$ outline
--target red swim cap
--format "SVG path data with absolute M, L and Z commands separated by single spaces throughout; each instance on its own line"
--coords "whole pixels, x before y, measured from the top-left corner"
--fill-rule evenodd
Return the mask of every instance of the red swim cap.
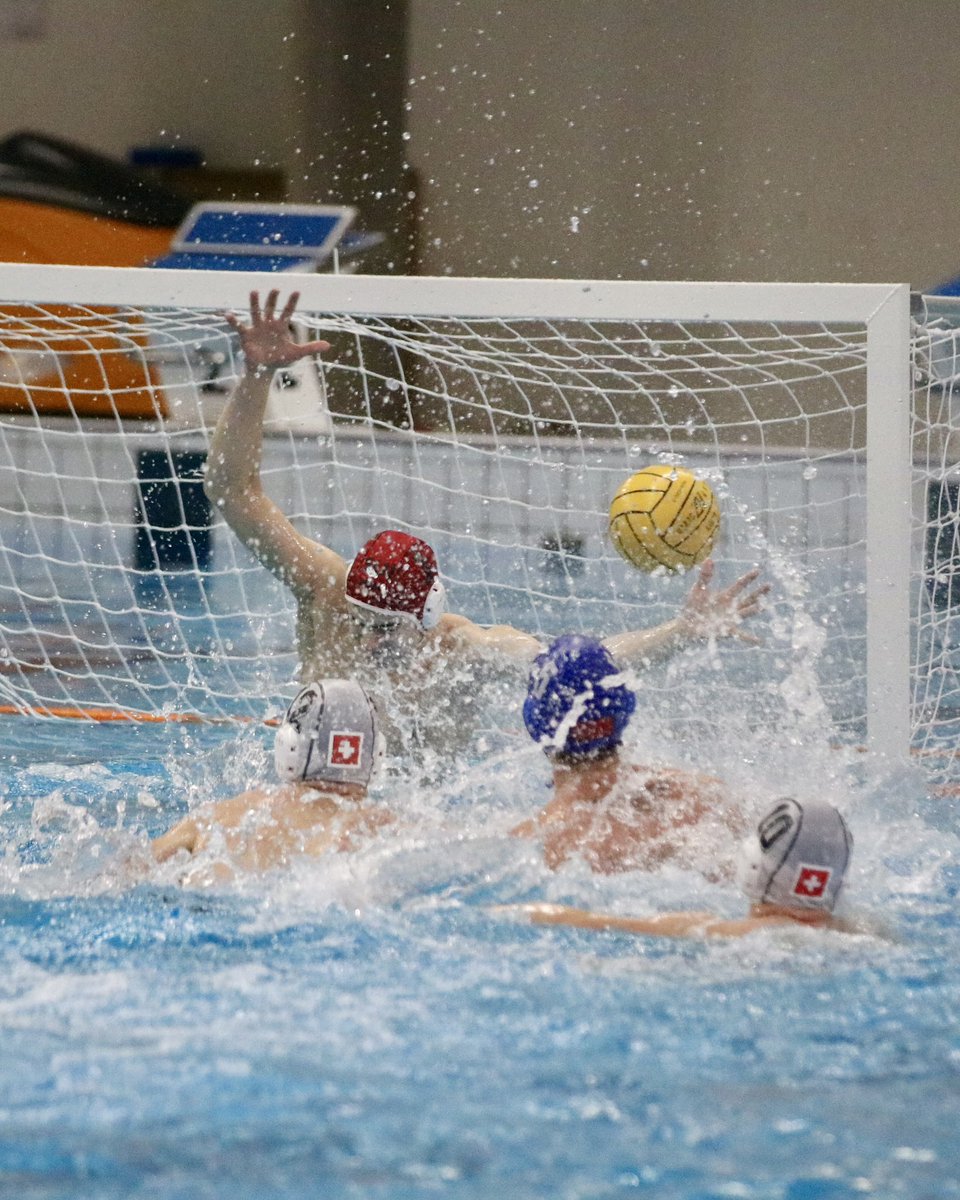
M 348 601 L 366 610 L 412 618 L 424 629 L 434 628 L 445 608 L 445 590 L 440 580 L 434 551 L 425 541 L 401 531 L 387 530 L 378 534 L 362 546 L 346 573 L 345 593 Z

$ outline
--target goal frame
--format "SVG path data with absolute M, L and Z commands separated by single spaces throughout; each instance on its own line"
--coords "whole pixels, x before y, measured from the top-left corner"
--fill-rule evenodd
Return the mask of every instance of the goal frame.
M 118 268 L 3 263 L 0 267 L 0 302 L 109 304 L 245 309 L 251 290 L 299 291 L 304 310 L 372 316 L 442 316 L 606 320 L 735 321 L 857 323 L 866 327 L 866 587 L 866 639 L 867 738 L 869 748 L 888 757 L 907 757 L 911 730 L 910 689 L 911 456 L 910 443 L 910 290 L 907 284 L 612 281 L 379 276 Z

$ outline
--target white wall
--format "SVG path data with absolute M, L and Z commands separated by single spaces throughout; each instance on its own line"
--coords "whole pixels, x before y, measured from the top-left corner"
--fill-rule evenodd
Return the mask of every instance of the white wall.
M 281 166 L 289 174 L 291 199 L 358 201 L 369 208 L 367 227 L 401 227 L 398 203 L 411 187 L 401 172 L 403 155 L 419 177 L 418 267 L 428 273 L 769 279 L 900 280 L 927 287 L 960 269 L 960 210 L 954 141 L 960 128 L 960 91 L 953 81 L 960 56 L 960 20 L 939 0 L 418 0 L 46 0 L 47 33 L 41 42 L 0 42 L 0 135 L 26 127 L 64 136 L 119 156 L 133 144 L 161 140 L 199 143 L 214 166 Z
M 25 129 L 65 138 L 122 160 L 132 145 L 198 146 L 212 168 L 279 168 L 286 174 L 290 201 L 358 203 L 363 227 L 380 230 L 404 227 L 400 112 L 403 77 L 405 0 L 288 0 L 45 0 L 45 36 L 33 41 L 0 40 L 0 136 Z
M 424 181 L 424 271 L 649 277 L 902 281 L 927 287 L 960 269 L 960 217 L 956 144 L 960 122 L 960 93 L 955 82 L 960 36 L 956 7 L 933 0 L 621 0 L 469 0 L 411 0 L 409 153 Z
M 165 0 L 161 4 L 122 0 L 46 0 L 45 36 L 35 41 L 0 40 L 0 132 L 31 129 L 76 140 L 96 150 L 122 157 L 132 144 L 161 141 L 200 144 L 215 165 L 248 165 L 259 155 L 271 165 L 288 157 L 290 136 L 296 134 L 299 47 L 287 35 L 298 32 L 303 20 L 303 0 Z

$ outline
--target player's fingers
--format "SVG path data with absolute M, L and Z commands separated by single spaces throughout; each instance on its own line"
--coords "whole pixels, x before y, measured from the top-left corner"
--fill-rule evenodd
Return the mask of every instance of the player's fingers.
M 236 314 L 230 311 L 221 312 L 221 315 L 225 322 L 232 328 L 238 332 L 242 327 L 241 323 Z
M 276 308 L 279 296 L 279 289 L 271 289 L 268 294 L 266 300 L 263 310 L 263 316 L 265 320 L 274 320 Z
M 712 559 L 707 559 L 701 566 L 697 577 L 692 586 L 686 603 L 695 607 L 703 604 L 714 570 L 714 565 Z
M 742 615 L 754 615 L 764 611 L 763 596 L 752 596 L 738 601 L 737 608 L 738 613 Z
M 762 645 L 762 639 L 756 635 L 738 628 L 734 633 L 738 640 L 749 645 Z
M 753 583 L 758 577 L 760 573 L 758 568 L 753 568 L 738 579 L 726 589 L 724 595 L 730 598 L 737 596 L 742 591 Z
M 251 316 L 254 321 L 259 321 L 262 317 L 259 293 L 257 290 L 252 290 L 250 294 L 250 308 Z
M 293 291 L 283 307 L 280 315 L 280 319 L 286 322 L 291 318 L 296 308 L 300 298 L 300 293 L 297 291 Z
M 756 609 L 759 609 L 765 596 L 769 593 L 770 588 L 768 586 L 757 589 L 746 596 L 741 598 L 737 607 L 741 607 L 748 605 Z
M 331 349 L 331 343 L 325 340 L 317 340 L 303 345 L 302 349 L 306 355 L 313 354 L 321 354 Z

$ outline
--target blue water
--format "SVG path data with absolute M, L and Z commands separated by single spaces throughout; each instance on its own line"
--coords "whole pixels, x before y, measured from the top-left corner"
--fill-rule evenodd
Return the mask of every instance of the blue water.
M 771 743 L 739 744 L 724 766 L 751 801 L 796 774 L 841 791 L 857 845 L 845 903 L 878 931 L 849 937 L 803 930 L 768 932 L 733 943 L 689 943 L 532 926 L 491 910 L 495 904 L 540 897 L 632 912 L 691 906 L 741 912 L 737 888 L 680 867 L 600 879 L 577 863 L 550 874 L 533 846 L 506 836 L 511 823 L 544 801 L 546 775 L 536 751 L 505 733 L 442 778 L 382 781 L 405 819 L 398 834 L 363 850 L 215 892 L 186 892 L 160 872 L 137 868 L 144 841 L 202 798 L 225 795 L 267 766 L 268 733 L 257 729 L 107 726 L 12 717 L 2 721 L 0 913 L 0 1195 L 20 1198 L 383 1197 L 555 1197 L 760 1198 L 947 1197 L 960 1194 L 960 949 L 958 841 L 951 801 L 927 797 L 911 770 L 846 759 L 809 743 L 772 754 Z

